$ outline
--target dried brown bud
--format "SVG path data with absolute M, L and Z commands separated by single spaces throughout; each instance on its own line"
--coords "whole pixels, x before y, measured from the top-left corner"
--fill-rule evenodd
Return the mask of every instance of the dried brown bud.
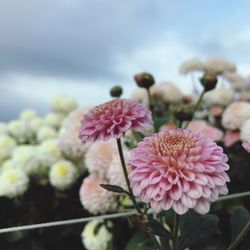
M 149 88 L 153 85 L 154 85 L 155 81 L 153 76 L 150 74 L 146 72 L 141 73 L 137 74 L 134 77 L 134 79 L 138 86 L 144 88 L 148 89 Z

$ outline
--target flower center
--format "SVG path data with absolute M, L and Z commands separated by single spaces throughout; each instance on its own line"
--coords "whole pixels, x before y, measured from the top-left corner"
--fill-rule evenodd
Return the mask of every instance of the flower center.
M 108 110 L 110 110 L 119 105 L 121 105 L 122 101 L 121 99 L 116 99 L 111 101 L 110 101 L 106 103 L 100 105 L 95 108 L 96 112 L 99 113 L 103 113 L 107 111 Z

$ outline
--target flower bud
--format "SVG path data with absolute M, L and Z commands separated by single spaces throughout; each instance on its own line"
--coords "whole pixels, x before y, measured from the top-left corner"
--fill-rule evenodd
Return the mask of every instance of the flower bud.
M 118 98 L 122 95 L 123 91 L 122 87 L 117 85 L 118 86 L 113 86 L 110 91 L 110 95 L 113 97 L 118 97 Z
M 193 117 L 193 113 L 191 109 L 186 107 L 183 107 L 176 109 L 174 113 L 175 118 L 180 121 L 191 121 Z
M 205 73 L 200 79 L 200 81 L 203 87 L 204 87 L 204 91 L 206 92 L 211 90 L 215 88 L 217 83 L 217 76 L 215 74 L 209 73 Z
M 134 77 L 134 79 L 138 86 L 144 88 L 149 89 L 153 84 L 154 86 L 155 81 L 153 76 L 150 74 L 146 72 L 144 72 L 142 73 L 136 74 Z

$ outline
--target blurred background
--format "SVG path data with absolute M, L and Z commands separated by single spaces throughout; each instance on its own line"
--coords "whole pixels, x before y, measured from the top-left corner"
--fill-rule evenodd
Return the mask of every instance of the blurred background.
M 211 0 L 164 1 L 142 0 L 135 1 L 95 0 L 90 1 L 82 0 L 45 0 L 41 1 L 29 0 L 18 1 L 14 0 L 8 1 L 0 0 L 0 103 L 1 107 L 0 120 L 7 121 L 15 118 L 22 109 L 27 108 L 35 109 L 42 114 L 48 112 L 50 100 L 57 95 L 66 94 L 75 98 L 83 105 L 90 105 L 99 103 L 109 99 L 108 89 L 116 83 L 124 86 L 126 97 L 130 96 L 134 88 L 132 76 L 136 73 L 142 71 L 148 71 L 153 73 L 157 81 L 168 80 L 172 81 L 188 92 L 191 86 L 187 79 L 179 74 L 178 67 L 184 60 L 194 57 L 205 59 L 212 56 L 219 56 L 234 62 L 238 68 L 238 72 L 242 74 L 248 74 L 250 66 L 249 58 L 245 55 L 250 55 L 250 45 L 249 12 L 250 4 L 248 0 L 230 1 L 223 0 L 219 1 Z

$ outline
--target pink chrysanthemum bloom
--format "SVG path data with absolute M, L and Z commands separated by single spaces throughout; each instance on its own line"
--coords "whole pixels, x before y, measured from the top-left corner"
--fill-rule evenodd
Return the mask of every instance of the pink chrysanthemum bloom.
M 250 140 L 246 142 L 242 144 L 242 145 L 247 152 L 250 153 Z
M 100 187 L 100 184 L 104 184 L 108 182 L 107 181 L 91 175 L 84 179 L 81 187 L 79 192 L 80 198 L 80 200 L 84 208 L 93 214 L 104 213 L 111 211 L 114 209 L 116 196 L 113 192 L 110 192 Z
M 87 114 L 85 114 L 81 122 L 79 137 L 82 141 L 92 141 L 101 140 L 106 141 L 112 138 L 121 138 L 130 129 L 137 131 L 141 131 L 151 126 L 152 122 L 151 113 L 144 105 L 136 102 L 137 101 L 126 99 L 115 99 L 91 109 Z
M 132 151 L 130 162 L 132 170 L 129 176 L 134 194 L 140 197 L 144 202 L 149 203 L 155 212 L 159 212 L 162 210 L 166 210 L 172 207 L 177 214 L 184 214 L 191 208 L 200 214 L 204 214 L 208 212 L 210 208 L 210 202 L 217 200 L 219 195 L 227 194 L 228 190 L 226 184 L 229 180 L 229 176 L 224 172 L 229 169 L 227 162 L 228 158 L 223 152 L 222 148 L 212 141 L 198 133 L 183 129 L 174 129 L 170 130 L 166 130 L 149 137 L 145 137 L 143 141 L 139 143 L 137 148 Z

